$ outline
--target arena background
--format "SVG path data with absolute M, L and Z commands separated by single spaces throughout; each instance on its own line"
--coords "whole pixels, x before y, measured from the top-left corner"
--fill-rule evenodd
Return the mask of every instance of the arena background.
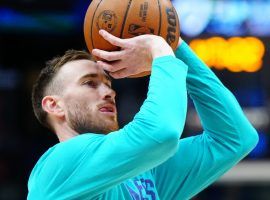
M 180 16 L 182 36 L 192 47 L 211 67 L 228 88 L 235 94 L 246 114 L 258 131 L 260 136 L 260 141 L 255 150 L 242 162 L 213 185 L 199 194 L 193 199 L 198 200 L 265 200 L 270 199 L 270 145 L 269 124 L 270 60 L 269 56 L 270 40 L 270 1 L 256 0 L 239 1 L 221 0 L 217 1 L 205 0 L 175 0 L 173 2 Z M 40 156 L 50 147 L 58 142 L 56 136 L 39 125 L 32 112 L 30 97 L 33 82 L 46 60 L 63 53 L 66 49 L 86 49 L 83 36 L 83 23 L 84 15 L 89 4 L 90 0 L 0 0 L 0 7 L 0 200 L 15 200 L 26 199 L 28 177 L 32 168 Z M 148 78 L 141 79 L 117 80 L 113 84 L 118 94 L 117 99 L 121 126 L 129 122 L 138 110 L 146 95 Z M 190 101 L 184 137 L 200 133 L 201 127 L 196 113 Z

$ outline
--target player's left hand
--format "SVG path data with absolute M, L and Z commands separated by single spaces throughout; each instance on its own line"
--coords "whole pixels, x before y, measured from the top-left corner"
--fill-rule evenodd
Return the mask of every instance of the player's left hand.
M 121 51 L 115 51 L 111 52 L 105 51 L 98 49 L 94 49 L 92 52 L 93 55 L 98 57 L 105 61 L 98 61 L 97 64 L 105 70 L 109 72 L 112 77 L 117 79 L 120 78 L 133 77 L 137 77 L 145 75 L 150 74 L 152 65 L 152 62 L 155 58 L 167 55 L 174 55 L 173 51 L 163 38 L 159 36 L 151 35 L 143 35 L 128 39 L 123 39 L 116 37 L 109 33 L 101 29 L 100 33 L 103 38 L 112 44 L 121 48 Z

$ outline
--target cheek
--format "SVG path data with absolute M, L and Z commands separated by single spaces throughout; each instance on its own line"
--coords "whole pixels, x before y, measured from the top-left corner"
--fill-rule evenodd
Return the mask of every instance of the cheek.
M 84 96 L 86 97 L 81 97 L 78 101 L 77 99 L 77 103 L 81 106 L 80 107 L 83 111 L 94 112 L 98 110 L 98 106 L 97 108 L 99 102 L 97 98 L 90 96 L 92 97 L 88 96 Z
M 87 90 L 80 90 L 80 92 L 77 88 L 77 90 L 72 90 L 74 91 L 72 94 L 68 95 L 65 96 L 64 100 L 69 108 L 72 109 L 72 107 L 75 107 L 83 111 L 91 111 L 89 112 L 97 111 L 97 105 L 101 103 L 101 97 L 98 91 L 92 90 L 91 91 Z

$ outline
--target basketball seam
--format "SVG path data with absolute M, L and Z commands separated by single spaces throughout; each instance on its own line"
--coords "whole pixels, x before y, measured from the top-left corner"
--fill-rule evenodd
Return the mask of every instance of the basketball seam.
M 96 47 L 94 47 L 93 36 L 93 31 L 94 23 L 93 25 L 94 21 L 95 15 L 98 8 L 102 1 L 103 0 L 100 0 L 100 1 L 97 6 L 94 12 L 92 19 L 91 33 L 91 41 L 93 49 Z
M 176 10 L 173 5 L 173 9 L 175 13 L 177 22 L 175 23 L 177 23 L 176 27 L 178 27 L 178 30 L 177 30 L 179 33 L 180 35 L 180 23 L 177 11 Z M 178 36 L 177 41 L 178 41 L 177 44 L 178 46 L 179 38 Z M 177 46 L 176 45 L 176 47 L 177 47 Z
M 126 20 L 129 10 L 131 6 L 132 0 L 129 0 L 129 1 L 126 12 L 124 17 L 124 21 L 123 22 L 121 31 L 120 38 L 122 38 L 123 34 L 124 27 L 125 27 Z
M 161 11 L 162 13 L 161 9 L 160 0 L 158 0 L 159 11 L 160 17 L 159 26 L 158 35 L 160 36 L 161 29 L 162 15 Z

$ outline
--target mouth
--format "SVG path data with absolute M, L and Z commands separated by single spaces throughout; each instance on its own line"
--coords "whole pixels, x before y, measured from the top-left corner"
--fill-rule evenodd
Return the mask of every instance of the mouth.
M 115 115 L 116 113 L 116 108 L 114 104 L 105 104 L 101 106 L 100 105 L 99 111 L 104 114 Z

